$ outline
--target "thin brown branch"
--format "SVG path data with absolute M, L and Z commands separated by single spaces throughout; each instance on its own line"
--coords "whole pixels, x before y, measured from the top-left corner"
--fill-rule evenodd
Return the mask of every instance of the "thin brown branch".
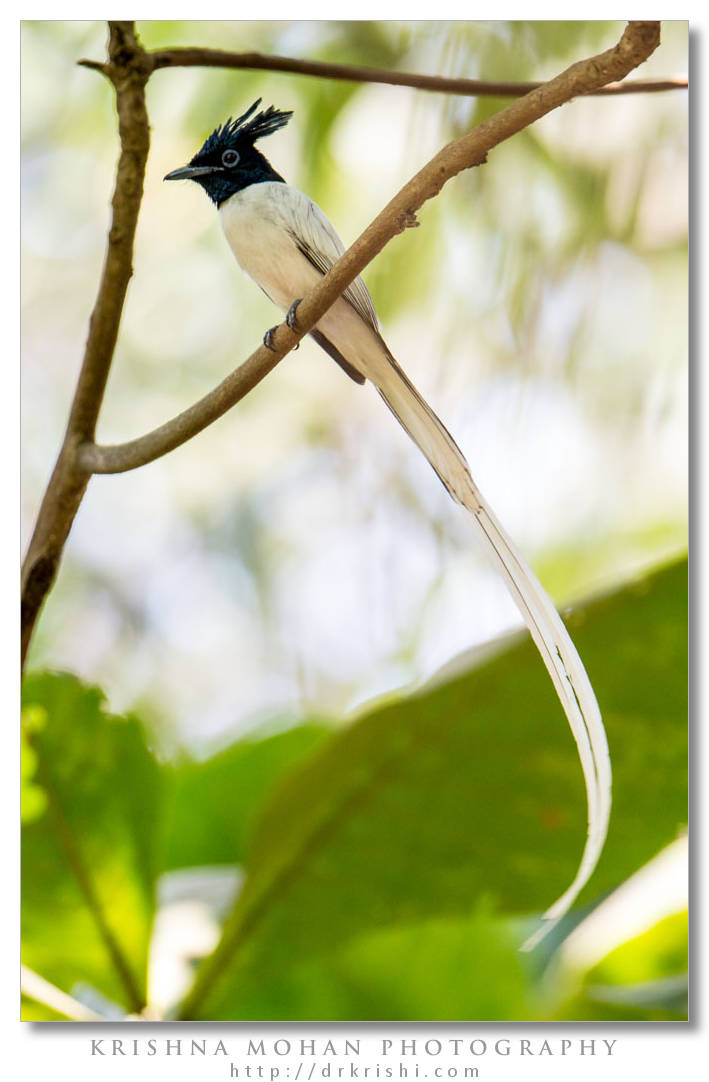
M 90 323 L 83 361 L 61 450 L 42 503 L 22 572 L 22 660 L 23 664 L 40 608 L 55 579 L 64 545 L 89 479 L 89 472 L 78 463 L 78 447 L 87 440 L 92 440 L 112 359 L 128 284 L 132 273 L 133 246 L 149 144 L 149 131 L 145 100 L 145 85 L 152 69 L 150 62 L 136 37 L 132 23 L 114 21 L 110 25 L 109 62 L 101 67 L 115 87 L 121 149 L 112 204 L 112 221 L 103 271 Z
M 216 67 L 268 71 L 363 83 L 375 83 L 408 87 L 423 90 L 468 96 L 521 97 L 544 85 L 538 82 L 493 81 L 446 77 L 287 57 L 250 52 L 240 53 L 208 48 L 187 47 L 158 50 L 149 53 L 155 70 L 178 67 Z M 687 88 L 688 82 L 685 76 L 665 79 L 616 82 L 584 92 L 589 95 L 611 95 L 656 92 Z
M 405 228 L 407 220 L 425 201 L 438 193 L 447 180 L 462 170 L 484 162 L 489 150 L 555 108 L 590 90 L 622 78 L 646 59 L 659 44 L 659 22 L 631 22 L 614 48 L 572 66 L 555 78 L 513 103 L 465 136 L 443 148 L 402 190 L 388 205 L 322 281 L 302 302 L 298 309 L 298 320 L 304 332 L 317 320 L 345 287 L 395 234 Z M 197 1018 L 210 991 L 263 917 L 265 906 L 247 907 L 238 902 L 226 922 L 220 943 L 200 969 L 179 1014 L 182 1020 Z M 278 330 L 279 342 L 284 331 L 283 327 Z M 267 900 L 277 893 L 270 891 Z
M 142 466 L 166 454 L 186 442 L 220 417 L 239 401 L 264 378 L 307 332 L 307 328 L 295 334 L 284 323 L 273 340 L 281 344 L 273 350 L 260 347 L 216 387 L 197 402 L 167 422 L 141 437 L 116 445 L 101 445 L 85 442 L 80 449 L 80 463 L 87 472 L 101 474 L 125 472 Z
M 93 437 L 117 338 L 124 301 L 132 272 L 133 243 L 142 196 L 145 168 L 149 147 L 149 128 L 145 100 L 145 85 L 152 69 L 150 63 L 135 36 L 130 24 L 112 23 L 109 47 L 110 64 L 103 68 L 115 86 L 121 150 L 112 204 L 113 216 L 104 266 L 96 302 L 91 316 L 83 363 L 69 420 L 69 429 L 86 439 Z
M 315 324 L 350 283 L 392 238 L 410 225 L 417 210 L 429 199 L 436 195 L 447 181 L 463 170 L 483 163 L 488 152 L 501 142 L 558 106 L 610 80 L 618 79 L 644 61 L 659 43 L 659 23 L 630 23 L 617 46 L 594 58 L 581 62 L 507 107 L 465 136 L 447 145 L 399 192 L 321 281 L 302 301 L 298 309 L 298 329 L 296 334 L 283 323 L 274 338 L 277 354 L 261 347 L 218 386 L 190 408 L 146 435 L 122 444 L 111 446 L 83 445 L 80 461 L 87 471 L 105 473 L 121 472 L 136 468 L 176 448 L 223 414 L 271 371 L 278 362 Z

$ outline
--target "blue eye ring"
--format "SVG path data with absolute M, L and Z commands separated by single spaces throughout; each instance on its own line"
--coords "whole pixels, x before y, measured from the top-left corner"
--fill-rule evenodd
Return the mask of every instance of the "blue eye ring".
M 232 168 L 237 165 L 240 159 L 238 152 L 230 148 L 222 152 L 222 164 L 228 168 Z

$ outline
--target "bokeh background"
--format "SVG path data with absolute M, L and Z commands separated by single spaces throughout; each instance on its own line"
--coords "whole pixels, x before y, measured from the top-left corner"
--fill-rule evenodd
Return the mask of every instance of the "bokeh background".
M 577 753 L 539 656 L 524 635 L 487 650 L 485 645 L 521 623 L 474 530 L 370 387 L 360 389 L 308 341 L 229 414 L 178 451 L 134 473 L 92 479 L 32 645 L 22 704 L 24 1018 L 124 1017 L 148 1004 L 156 1016 L 236 1020 L 672 1020 L 687 1018 L 686 748 L 687 338 L 687 92 L 576 100 L 495 150 L 485 166 L 453 180 L 365 272 L 391 349 L 455 435 L 488 499 L 552 595 L 566 614 L 602 707 L 613 759 L 615 804 L 600 865 L 569 916 L 531 955 L 517 949 L 576 872 L 587 818 Z M 164 174 L 187 161 L 214 127 L 258 98 L 296 114 L 287 128 L 262 145 L 278 170 L 317 199 L 349 243 L 438 147 L 506 103 L 241 70 L 157 71 L 147 84 L 152 143 L 128 300 L 98 433 L 104 443 L 137 437 L 189 405 L 249 355 L 279 315 L 233 262 L 214 210 L 196 184 L 162 184 Z M 22 374 L 23 530 L 27 539 L 63 433 L 104 255 L 118 142 L 112 88 L 76 60 L 105 57 L 104 23 L 35 22 L 23 24 Z M 541 79 L 619 40 L 622 23 L 331 23 L 138 23 L 146 46 L 205 45 L 490 79 Z M 637 76 L 664 77 L 687 72 L 687 24 L 663 23 L 661 46 Z M 36 984 L 37 974 L 77 1001 L 69 1010 Z M 110 930 L 126 965 L 106 946 Z
M 29 666 L 67 669 L 103 687 L 114 710 L 137 707 L 168 747 L 212 748 L 264 721 L 317 713 L 341 718 L 375 696 L 424 681 L 454 657 L 520 624 L 515 610 L 472 529 L 371 388 L 360 389 L 308 341 L 231 413 L 178 451 L 134 473 L 92 480 L 32 648 Z M 685 547 L 687 506 L 687 94 L 678 92 L 575 101 L 494 151 L 487 165 L 454 179 L 419 215 L 421 226 L 394 240 L 365 273 L 391 350 L 453 432 L 485 494 L 559 605 L 599 593 Z M 103 443 L 138 436 L 192 403 L 249 354 L 279 315 L 233 261 L 214 209 L 196 184 L 163 185 L 162 176 L 189 159 L 212 128 L 260 96 L 295 117 L 262 148 L 281 174 L 316 198 L 348 244 L 437 148 L 504 103 L 262 72 L 180 69 L 156 73 L 147 86 L 152 139 L 132 280 L 99 430 Z M 104 253 L 118 143 L 111 86 L 75 61 L 105 56 L 106 26 L 98 22 L 36 22 L 23 24 L 22 360 L 23 530 L 27 539 L 63 433 Z M 540 79 L 618 39 L 620 23 L 141 22 L 138 29 L 146 47 L 198 44 L 484 78 Z M 638 75 L 663 77 L 687 70 L 687 25 L 663 23 L 662 44 Z

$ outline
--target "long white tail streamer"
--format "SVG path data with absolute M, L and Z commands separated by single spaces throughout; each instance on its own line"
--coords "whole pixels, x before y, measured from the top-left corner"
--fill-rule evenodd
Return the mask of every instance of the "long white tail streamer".
M 543 915 L 545 923 L 522 947 L 527 950 L 535 946 L 570 908 L 596 867 L 606 839 L 611 807 L 611 765 L 606 735 L 597 701 L 583 664 L 555 606 L 537 578 L 517 551 L 474 482 L 465 458 L 450 433 L 391 357 L 391 375 L 380 383 L 378 390 L 390 409 L 429 461 L 451 495 L 470 512 L 488 543 L 488 549 L 503 575 L 551 677 L 576 742 L 585 782 L 587 798 L 587 837 L 577 872 L 571 884 Z

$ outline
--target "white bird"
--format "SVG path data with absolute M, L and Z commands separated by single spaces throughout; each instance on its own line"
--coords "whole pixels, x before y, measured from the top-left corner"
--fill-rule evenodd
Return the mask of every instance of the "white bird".
M 315 341 L 359 384 L 369 379 L 405 430 L 427 459 L 454 500 L 468 510 L 481 531 L 548 669 L 576 742 L 586 785 L 588 818 L 586 842 L 574 881 L 544 914 L 547 923 L 525 946 L 532 946 L 569 908 L 595 869 L 606 838 L 611 804 L 611 767 L 605 731 L 594 692 L 580 658 L 551 599 L 513 545 L 474 482 L 464 455 L 451 435 L 396 362 L 382 337 L 373 302 L 361 278 L 356 278 L 310 332 Z M 285 125 L 293 114 L 270 108 L 255 114 L 260 98 L 241 116 L 216 128 L 188 165 L 170 173 L 164 178 L 197 180 L 217 206 L 226 238 L 240 266 L 284 313 L 291 328 L 296 325 L 298 301 L 315 286 L 344 252 L 344 245 L 324 213 L 308 196 L 285 182 L 253 144 Z M 263 338 L 270 345 L 272 330 Z

